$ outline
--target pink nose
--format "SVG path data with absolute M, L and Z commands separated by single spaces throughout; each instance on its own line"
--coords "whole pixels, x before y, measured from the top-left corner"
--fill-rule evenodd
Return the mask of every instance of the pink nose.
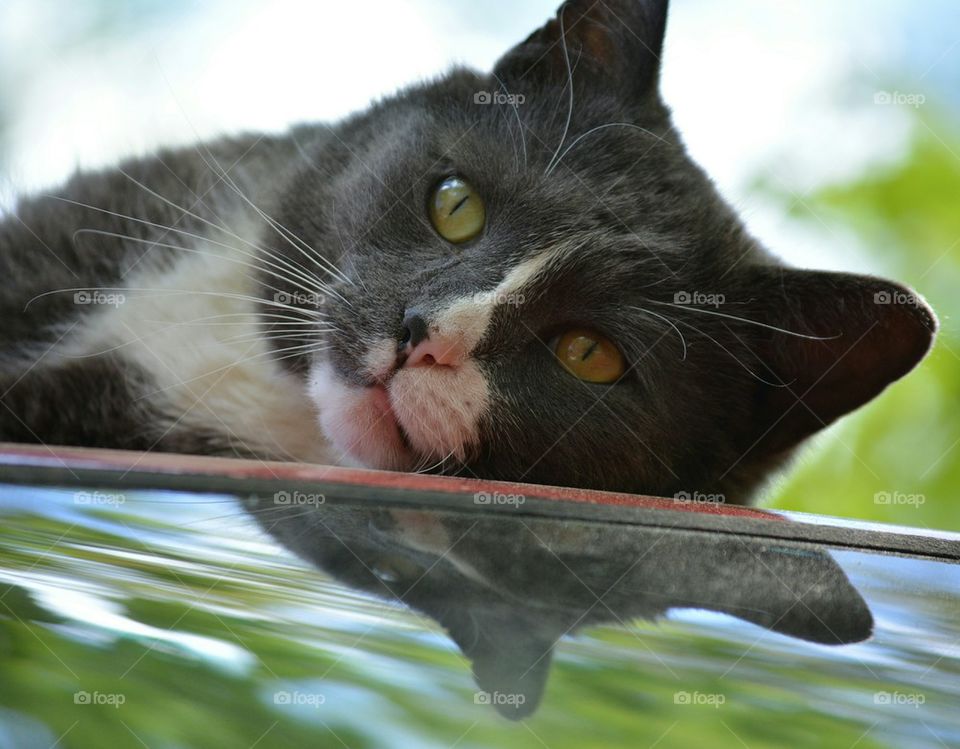
M 425 366 L 441 366 L 456 367 L 462 363 L 466 355 L 462 342 L 456 339 L 435 335 L 434 336 L 421 341 L 411 348 L 404 363 L 404 367 Z

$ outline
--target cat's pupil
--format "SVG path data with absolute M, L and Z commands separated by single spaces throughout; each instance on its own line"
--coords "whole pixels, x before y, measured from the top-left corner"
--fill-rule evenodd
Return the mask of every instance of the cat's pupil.
M 456 204 L 450 212 L 449 216 L 451 216 L 455 213 L 468 201 L 470 196 L 466 196 Z

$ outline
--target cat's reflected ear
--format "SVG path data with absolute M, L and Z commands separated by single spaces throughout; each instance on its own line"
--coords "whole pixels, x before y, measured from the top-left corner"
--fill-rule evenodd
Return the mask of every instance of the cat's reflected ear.
M 571 0 L 560 7 L 556 16 L 501 58 L 493 72 L 512 93 L 526 93 L 538 87 L 567 84 L 569 75 L 573 77 L 576 85 L 587 85 L 626 97 L 641 98 L 656 89 L 667 13 L 667 0 Z
M 767 267 L 751 270 L 748 281 L 756 316 L 768 325 L 782 330 L 767 329 L 757 353 L 759 370 L 767 373 L 764 378 L 779 385 L 758 385 L 761 438 L 754 449 L 771 456 L 790 447 L 867 402 L 918 364 L 929 350 L 937 329 L 937 320 L 928 305 L 913 291 L 883 279 L 850 274 Z
M 466 609 L 452 607 L 440 613 L 438 619 L 467 658 L 471 661 L 474 678 L 479 689 L 489 695 L 489 701 L 501 715 L 512 720 L 521 720 L 534 712 L 542 699 L 551 665 L 555 640 L 565 633 L 559 629 L 553 639 L 537 631 L 536 622 L 517 615 L 515 607 L 489 602 L 485 606 Z
M 727 613 L 779 633 L 811 642 L 832 645 L 860 642 L 871 636 L 874 624 L 873 617 L 867 604 L 841 568 L 827 552 L 820 549 L 805 549 L 794 546 L 754 546 L 737 541 L 738 547 L 729 552 L 726 563 L 743 555 L 742 563 L 732 565 L 732 579 L 719 574 L 711 587 L 702 593 L 707 601 L 713 601 L 707 608 Z

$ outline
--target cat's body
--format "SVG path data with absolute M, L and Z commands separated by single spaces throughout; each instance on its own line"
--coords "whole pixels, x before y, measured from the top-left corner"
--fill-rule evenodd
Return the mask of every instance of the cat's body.
M 3 378 L 6 408 L 0 421 L 6 439 L 231 455 L 236 454 L 322 462 L 333 459 L 314 418 L 304 418 L 304 384 L 270 354 L 253 296 L 260 293 L 251 257 L 266 231 L 262 218 L 203 160 L 221 160 L 235 187 L 257 205 L 269 211 L 301 158 L 291 139 L 266 141 L 252 136 L 122 164 L 120 171 L 78 176 L 55 198 L 28 202 L 0 230 L 4 251 L 0 259 L 4 283 Z M 226 233 L 212 224 L 231 227 Z M 114 214 L 137 217 L 127 221 Z
M 756 243 L 685 151 L 656 88 L 666 3 L 624 0 L 609 4 L 574 3 L 502 59 L 491 76 L 461 70 L 400 93 L 335 126 L 303 126 L 282 137 L 229 139 L 126 163 L 118 170 L 77 176 L 55 195 L 26 200 L 0 226 L 0 439 L 360 464 L 397 469 L 429 468 L 490 477 L 667 494 L 705 490 L 739 502 L 806 437 L 874 396 L 923 357 L 936 327 L 931 311 L 906 289 L 879 279 L 785 269 Z M 562 360 L 561 345 L 572 332 L 587 364 Z M 445 195 L 464 196 L 443 216 L 430 211 Z

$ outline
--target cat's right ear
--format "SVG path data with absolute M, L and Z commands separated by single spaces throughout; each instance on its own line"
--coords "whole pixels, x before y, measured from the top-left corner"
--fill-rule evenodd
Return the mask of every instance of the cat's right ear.
M 565 86 L 572 77 L 576 83 L 634 99 L 641 99 L 656 91 L 667 15 L 667 0 L 569 0 L 560 7 L 556 16 L 501 58 L 495 66 L 494 75 L 513 94 L 522 93 L 528 96 L 530 91 L 549 86 Z

